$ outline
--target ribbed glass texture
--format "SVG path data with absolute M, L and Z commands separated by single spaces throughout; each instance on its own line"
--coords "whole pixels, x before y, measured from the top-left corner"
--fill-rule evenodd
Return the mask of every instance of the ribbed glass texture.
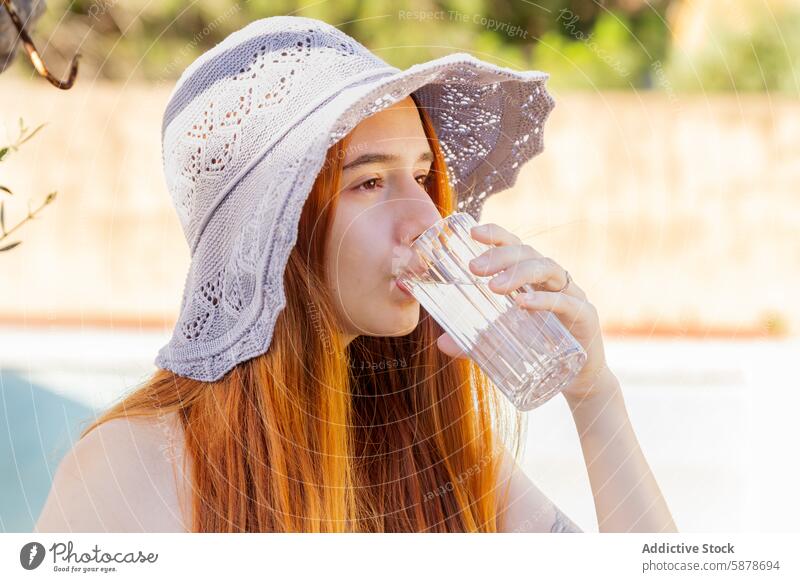
M 518 293 L 535 290 L 528 284 L 507 294 L 496 293 L 487 286 L 491 276 L 484 277 L 473 274 L 468 267 L 469 261 L 491 247 L 472 238 L 469 230 L 478 223 L 466 212 L 456 212 L 442 219 L 429 228 L 412 243 L 413 258 L 410 267 L 398 277 L 417 300 L 519 410 L 528 411 L 544 403 L 565 388 L 583 367 L 587 358 L 585 351 L 554 314 L 548 311 L 530 311 L 516 305 L 513 299 Z

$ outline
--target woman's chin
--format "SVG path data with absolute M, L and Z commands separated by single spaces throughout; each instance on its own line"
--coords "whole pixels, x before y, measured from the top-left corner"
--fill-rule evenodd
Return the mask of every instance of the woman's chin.
M 409 334 L 416 328 L 419 323 L 420 315 L 420 308 L 419 304 L 414 302 L 397 305 L 388 311 L 393 317 L 384 321 L 380 327 L 386 332 L 381 335 L 392 336 L 403 336 Z

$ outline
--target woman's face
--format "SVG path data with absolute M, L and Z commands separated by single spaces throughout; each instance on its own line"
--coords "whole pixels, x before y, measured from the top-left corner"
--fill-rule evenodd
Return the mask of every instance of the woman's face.
M 394 105 L 365 119 L 353 129 L 343 162 L 343 172 L 326 257 L 330 286 L 340 321 L 340 327 L 347 343 L 358 335 L 381 336 L 396 336 L 409 334 L 418 324 L 420 306 L 416 300 L 396 285 L 396 277 L 399 267 L 409 259 L 409 243 L 441 216 L 425 188 L 425 181 L 430 171 L 433 158 L 414 100 L 408 97 Z

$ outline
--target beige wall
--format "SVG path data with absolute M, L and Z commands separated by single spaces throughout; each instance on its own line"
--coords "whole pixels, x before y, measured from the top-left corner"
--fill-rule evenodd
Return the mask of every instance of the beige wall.
M 605 93 L 556 96 L 557 106 L 545 130 L 546 152 L 525 167 L 514 189 L 488 200 L 482 221 L 498 222 L 524 236 L 529 243 L 567 268 L 598 308 L 608 333 L 747 335 L 800 330 L 800 191 L 800 104 L 768 96 L 677 96 Z M 19 115 L 31 127 L 48 122 L 38 135 L 0 165 L 0 182 L 17 192 L 6 199 L 6 223 L 10 228 L 26 211 L 27 198 L 35 207 L 49 191 L 58 190 L 58 199 L 18 232 L 24 243 L 9 253 L 0 253 L 0 322 L 62 322 L 170 326 L 176 316 L 189 255 L 164 184 L 160 162 L 160 121 L 170 86 L 108 84 L 85 79 L 68 92 L 58 91 L 44 82 L 28 83 L 2 78 L 0 144 L 14 139 Z

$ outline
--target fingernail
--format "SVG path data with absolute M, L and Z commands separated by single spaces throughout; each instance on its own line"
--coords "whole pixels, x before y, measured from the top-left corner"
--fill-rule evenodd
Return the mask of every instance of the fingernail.
M 483 268 L 487 265 L 488 261 L 488 257 L 482 256 L 471 260 L 470 263 L 473 267 L 479 268 Z
M 496 276 L 493 280 L 495 285 L 502 285 L 506 283 L 507 283 L 509 278 L 507 273 L 503 273 Z
M 527 305 L 533 305 L 537 303 L 540 295 L 535 292 L 529 292 L 522 296 L 522 301 Z

